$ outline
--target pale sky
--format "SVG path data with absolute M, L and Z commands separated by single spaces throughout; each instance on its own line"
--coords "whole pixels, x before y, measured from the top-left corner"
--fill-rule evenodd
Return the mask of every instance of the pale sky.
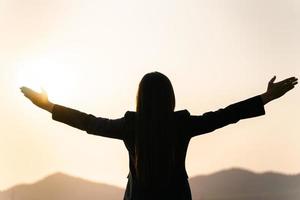
M 0 190 L 6 189 L 20 183 L 32 183 L 52 173 L 61 172 L 91 180 L 125 187 L 128 170 L 128 160 L 126 148 L 121 141 L 94 136 L 52 120 L 50 114 L 36 107 L 20 93 L 19 87 L 24 85 L 39 90 L 41 86 L 47 90 L 51 101 L 102 117 L 115 118 L 123 116 L 126 111 L 135 109 L 135 97 L 139 81 L 146 72 L 159 71 L 167 75 L 173 83 L 177 101 L 176 110 L 187 109 L 195 116 L 224 107 L 230 104 L 265 92 L 270 77 L 277 75 L 278 80 L 292 76 L 300 77 L 300 4 L 298 0 L 176 0 L 112 0 L 108 1 L 76 0 L 0 0 L 0 89 L 1 93 L 0 116 Z M 208 134 L 193 138 L 189 146 L 186 164 L 190 177 L 200 174 L 211 173 L 225 168 L 242 167 L 259 172 L 271 170 L 291 174 L 300 173 L 300 131 L 299 114 L 300 90 L 297 88 L 280 99 L 265 106 L 266 115 L 256 118 L 241 121 Z

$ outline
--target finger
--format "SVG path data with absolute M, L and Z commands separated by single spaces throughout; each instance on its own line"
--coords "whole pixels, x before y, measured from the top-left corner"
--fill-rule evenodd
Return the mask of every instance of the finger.
M 23 87 L 20 88 L 21 92 L 23 92 L 27 90 L 28 88 L 23 86 Z
M 284 87 L 283 88 L 285 91 L 286 92 L 294 88 L 295 86 L 291 84 L 292 85 L 287 85 Z
M 23 94 L 27 94 L 30 93 L 30 89 L 26 88 L 22 88 L 21 91 Z
M 285 84 L 281 84 L 285 86 L 294 85 L 298 84 L 298 81 L 296 80 L 293 81 L 284 83 Z
M 296 81 L 299 80 L 295 77 L 292 77 L 285 79 L 277 83 L 284 84 Z
M 299 80 L 295 77 L 292 77 L 287 79 L 286 78 L 286 82 L 293 82 Z
M 276 78 L 276 76 L 272 76 L 274 77 L 269 81 L 269 84 L 274 83 L 274 82 Z
M 40 93 L 38 93 L 33 90 L 29 88 L 24 88 L 22 91 L 25 96 L 29 98 L 33 97 L 39 94 Z
M 297 84 L 298 83 L 298 79 L 297 78 L 293 81 L 292 80 L 293 85 L 295 82 Z
M 29 87 L 23 86 L 19 89 L 30 89 L 31 90 Z
M 23 94 L 27 93 L 28 89 L 29 88 L 23 87 L 22 86 L 21 91 Z
M 33 90 L 27 87 L 21 87 L 21 91 L 24 92 L 33 91 Z
M 24 92 L 29 93 L 39 93 L 27 87 L 25 87 L 21 90 Z

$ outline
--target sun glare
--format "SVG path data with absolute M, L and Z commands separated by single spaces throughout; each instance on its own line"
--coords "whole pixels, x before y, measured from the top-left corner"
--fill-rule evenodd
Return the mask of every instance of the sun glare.
M 66 101 L 68 97 L 66 94 L 66 90 L 70 90 L 70 87 L 73 87 L 76 82 L 75 78 L 77 74 L 75 70 L 67 66 L 50 61 L 50 59 L 41 59 L 37 60 L 28 60 L 20 62 L 16 65 L 18 70 L 16 80 L 17 87 L 25 86 L 33 89 L 40 92 L 42 88 L 48 93 L 49 99 L 60 101 Z M 70 73 L 72 74 L 70 77 Z

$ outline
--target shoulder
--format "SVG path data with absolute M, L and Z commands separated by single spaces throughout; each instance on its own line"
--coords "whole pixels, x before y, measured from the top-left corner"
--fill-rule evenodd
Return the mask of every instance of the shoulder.
M 135 120 L 136 112 L 132 111 L 126 111 L 124 115 L 124 118 L 126 122 L 131 122 Z
M 134 111 L 126 111 L 124 115 L 124 117 L 134 117 L 136 114 L 136 112 Z
M 188 110 L 184 109 L 184 110 L 175 111 L 174 113 L 176 118 L 185 118 L 186 116 L 186 118 L 190 116 L 190 114 Z

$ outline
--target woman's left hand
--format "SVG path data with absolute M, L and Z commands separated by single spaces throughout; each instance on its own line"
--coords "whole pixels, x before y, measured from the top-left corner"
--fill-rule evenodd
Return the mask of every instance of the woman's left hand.
M 274 82 L 276 78 L 276 76 L 275 76 L 269 81 L 268 85 L 267 90 L 263 95 L 262 93 L 262 97 L 264 104 L 268 103 L 268 102 L 278 98 L 282 96 L 289 91 L 293 89 L 298 82 L 298 79 L 295 77 L 291 77 L 276 83 Z

